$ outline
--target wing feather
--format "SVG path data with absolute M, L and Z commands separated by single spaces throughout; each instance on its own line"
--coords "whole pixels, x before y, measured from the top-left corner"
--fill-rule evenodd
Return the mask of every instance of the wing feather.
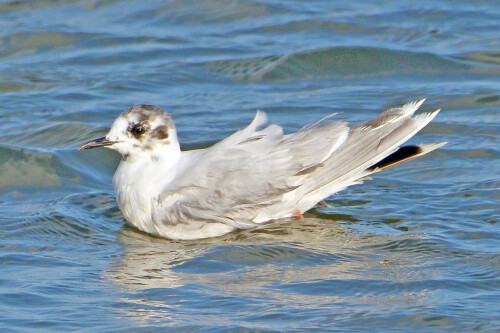
M 346 140 L 349 130 L 344 122 L 318 123 L 304 128 L 293 134 L 283 135 L 282 127 L 271 125 L 260 129 L 265 123 L 267 118 L 264 112 L 258 111 L 254 119 L 248 126 L 209 148 L 191 152 L 191 164 L 184 168 L 185 172 L 177 175 L 159 197 L 155 211 L 155 218 L 175 223 L 182 218 L 211 220 L 228 224 L 240 228 L 251 226 L 250 221 L 256 221 L 264 208 L 279 205 L 287 193 L 294 191 L 303 185 L 307 175 L 323 166 L 323 162 Z
M 425 145 L 414 154 L 401 155 L 402 159 L 376 164 L 398 150 L 400 146 L 435 118 L 439 111 L 412 116 L 425 100 L 421 100 L 387 110 L 364 124 L 350 128 L 343 122 L 323 122 L 333 114 L 313 124 L 305 126 L 297 132 L 285 135 L 281 126 L 271 125 L 266 127 L 267 115 L 259 110 L 250 125 L 207 149 L 189 152 L 189 162 L 160 195 L 153 213 L 154 219 L 166 223 L 222 223 L 235 228 L 246 228 L 268 220 L 290 216 L 297 210 L 304 212 L 325 198 L 346 187 L 363 181 L 372 173 L 434 150 L 441 145 Z

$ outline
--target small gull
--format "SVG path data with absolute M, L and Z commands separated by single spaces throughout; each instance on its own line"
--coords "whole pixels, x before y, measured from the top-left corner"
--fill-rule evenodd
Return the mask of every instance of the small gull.
M 208 148 L 181 152 L 173 120 L 168 113 L 153 105 L 134 105 L 120 114 L 106 136 L 86 143 L 79 149 L 105 147 L 118 151 L 123 157 L 113 179 L 113 183 L 119 207 L 128 223 L 144 232 L 176 240 L 189 240 L 220 236 L 237 229 L 250 228 L 267 221 L 293 217 L 297 218 L 326 198 L 351 185 L 360 183 L 372 174 L 435 150 L 446 143 L 401 146 L 431 121 L 439 111 L 412 116 L 425 100 L 386 110 L 365 124 L 350 127 L 344 122 L 325 122 L 328 116 L 291 134 L 283 134 L 282 127 L 272 124 L 266 127 L 267 119 L 265 112 L 258 111 L 251 124 Z

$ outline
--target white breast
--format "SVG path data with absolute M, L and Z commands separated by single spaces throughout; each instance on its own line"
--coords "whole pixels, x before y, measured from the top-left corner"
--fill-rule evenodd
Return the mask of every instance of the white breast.
M 148 159 L 123 160 L 120 164 L 113 178 L 113 184 L 116 194 L 119 207 L 122 212 L 126 222 L 143 231 L 154 234 L 159 234 L 158 229 L 152 217 L 153 204 L 161 191 L 172 180 L 175 175 L 171 167 L 173 164 L 173 160 L 167 162 L 162 160 L 152 161 Z

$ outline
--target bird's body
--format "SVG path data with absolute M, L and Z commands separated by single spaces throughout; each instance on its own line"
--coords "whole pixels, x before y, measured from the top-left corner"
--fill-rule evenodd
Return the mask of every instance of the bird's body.
M 359 183 L 371 174 L 439 148 L 442 144 L 399 147 L 431 121 L 438 113 L 425 113 L 411 117 L 424 100 L 397 108 L 389 109 L 365 124 L 350 128 L 343 122 L 319 122 L 304 127 L 297 132 L 284 135 L 281 127 L 274 125 L 266 126 L 266 115 L 260 110 L 250 125 L 206 149 L 181 151 L 173 122 L 167 113 L 154 106 L 138 105 L 126 110 L 117 119 L 106 137 L 84 144 L 81 149 L 105 146 L 116 150 L 124 156 L 113 179 L 119 206 L 127 222 L 145 232 L 173 239 L 196 239 L 220 236 L 236 229 L 248 228 L 267 221 L 294 216 L 310 209 L 323 199 L 353 184 Z

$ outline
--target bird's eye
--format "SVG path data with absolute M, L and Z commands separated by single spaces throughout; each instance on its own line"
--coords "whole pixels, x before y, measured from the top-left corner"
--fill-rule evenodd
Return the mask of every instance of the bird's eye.
M 132 127 L 131 131 L 133 135 L 137 137 L 141 135 L 145 132 L 145 130 L 141 125 L 137 125 L 133 127 Z

